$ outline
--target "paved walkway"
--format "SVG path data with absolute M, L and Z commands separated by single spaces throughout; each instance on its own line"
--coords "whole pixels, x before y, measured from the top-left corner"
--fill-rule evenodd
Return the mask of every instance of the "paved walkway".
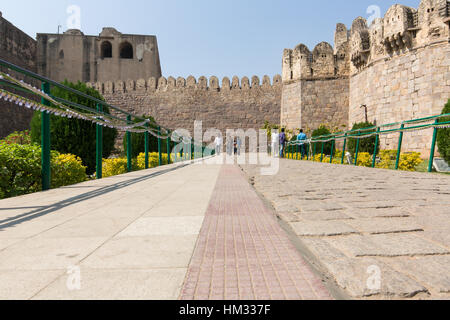
M 290 230 L 297 235 L 298 245 L 308 259 L 351 298 L 385 298 L 450 299 L 450 176 L 424 173 L 399 172 L 388 170 L 314 163 L 304 161 L 282 160 L 279 174 L 275 176 L 261 176 L 259 168 L 252 166 L 243 166 L 254 186 L 273 206 L 279 218 L 289 225 Z
M 188 275 L 182 293 L 182 299 L 215 300 L 247 300 L 256 299 L 260 300 L 303 299 L 332 299 L 319 277 L 312 272 L 277 222 L 275 216 L 264 205 L 262 201 L 252 189 L 240 169 L 232 165 L 223 167 L 209 205 L 194 255 L 190 265 Z
M 30 195 L 0 201 L 0 299 L 247 299 L 322 299 L 331 297 L 317 276 L 313 274 L 277 223 L 275 216 L 266 209 L 237 166 L 199 165 L 179 166 L 171 165 Z
M 0 201 L 0 299 L 178 299 L 180 293 L 215 182 L 221 167 L 195 165 L 180 167 L 172 165 L 163 167 L 85 183 L 56 190 Z

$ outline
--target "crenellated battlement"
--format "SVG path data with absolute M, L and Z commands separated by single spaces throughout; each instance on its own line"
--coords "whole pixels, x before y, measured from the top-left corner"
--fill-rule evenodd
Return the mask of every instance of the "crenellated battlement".
M 272 80 L 267 74 L 260 82 L 259 76 L 253 76 L 250 80 L 247 76 L 240 79 L 235 75 L 230 82 L 229 77 L 224 77 L 220 86 L 219 79 L 215 76 L 211 76 L 209 79 L 204 76 L 199 77 L 198 81 L 194 76 L 190 76 L 186 79 L 179 76 L 176 80 L 174 77 L 161 77 L 158 79 L 152 77 L 147 80 L 143 79 L 122 81 L 114 81 L 87 83 L 88 86 L 96 89 L 102 94 L 106 94 L 130 92 L 140 92 L 144 93 L 176 91 L 183 90 L 201 90 L 205 91 L 218 92 L 254 90 L 263 90 L 275 88 L 279 88 L 282 84 L 282 79 L 280 75 L 275 75 Z
M 337 23 L 334 40 L 334 47 L 327 43 L 323 42 L 317 45 L 312 52 L 303 44 L 298 45 L 295 49 L 285 49 L 283 53 L 283 67 L 282 78 L 285 83 L 302 79 L 337 78 L 355 74 L 366 67 L 372 62 L 380 59 L 393 57 L 421 47 L 441 41 L 447 41 L 450 37 L 450 0 L 423 0 L 417 9 L 398 4 L 391 6 L 383 17 L 376 19 L 368 26 L 366 19 L 359 17 L 354 20 L 349 31 L 343 23 Z

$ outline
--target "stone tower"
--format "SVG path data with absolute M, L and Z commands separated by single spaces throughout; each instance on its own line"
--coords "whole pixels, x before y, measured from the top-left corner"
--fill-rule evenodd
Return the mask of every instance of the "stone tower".
M 112 81 L 155 77 L 158 78 L 162 75 L 157 41 L 156 36 L 122 34 L 113 28 L 104 28 L 98 36 L 86 36 L 79 30 L 69 30 L 62 34 L 37 34 L 37 67 L 38 73 L 57 81 L 62 81 L 66 79 L 73 82 L 80 81 L 85 82 Z

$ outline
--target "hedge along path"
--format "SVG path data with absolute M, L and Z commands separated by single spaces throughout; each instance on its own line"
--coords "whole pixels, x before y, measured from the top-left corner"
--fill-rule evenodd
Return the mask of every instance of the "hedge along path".
M 116 107 L 76 90 L 0 59 L 0 65 L 14 72 L 41 82 L 41 90 L 4 72 L 0 72 L 0 84 L 22 93 L 31 94 L 41 99 L 40 103 L 4 89 L 0 89 L 0 97 L 21 106 L 41 112 L 41 132 L 42 190 L 47 190 L 51 188 L 50 141 L 50 114 L 62 117 L 82 119 L 93 123 L 97 125 L 96 154 L 97 179 L 102 179 L 102 165 L 103 157 L 102 137 L 103 127 L 108 127 L 127 132 L 127 139 L 131 142 L 131 132 L 145 134 L 145 169 L 149 168 L 148 146 L 149 134 L 158 138 L 159 165 L 162 165 L 161 140 L 166 140 L 170 146 L 170 140 L 182 143 L 184 159 L 188 153 L 191 159 L 194 153 L 194 158 L 208 156 L 215 151 L 204 146 L 193 146 L 192 139 L 177 132 L 172 132 L 151 119 L 145 119 Z M 97 104 L 97 108 L 95 109 L 60 98 L 51 95 L 51 86 L 67 91 Z M 127 144 L 127 171 L 132 172 L 132 143 Z M 102 111 L 105 106 L 125 116 L 125 119 Z M 201 148 L 202 152 L 200 157 L 198 152 L 193 152 L 193 149 L 197 150 Z
M 294 141 L 287 143 L 288 147 L 296 147 L 304 145 L 308 145 L 309 154 L 311 151 L 314 159 L 316 150 L 311 150 L 311 144 L 321 143 L 322 145 L 321 160 L 323 157 L 324 144 L 328 142 L 333 142 L 333 146 L 336 141 L 344 140 L 344 145 L 341 163 L 345 162 L 344 161 L 346 146 L 347 139 L 356 139 L 357 141 L 354 163 L 356 166 L 358 162 L 359 144 L 361 139 L 369 138 L 375 136 L 376 139 L 374 151 L 378 149 L 380 135 L 385 135 L 399 132 L 399 138 L 395 168 L 397 171 L 399 167 L 403 137 L 404 132 L 420 131 L 433 128 L 434 130 L 428 168 L 428 172 L 432 172 L 434 158 L 436 147 L 437 134 L 439 129 L 443 129 L 450 128 L 450 113 L 428 117 L 376 126 L 327 135 L 314 137 L 308 140 L 298 141 Z M 376 156 L 373 157 L 372 167 L 375 167 Z M 333 154 L 331 154 L 330 164 L 333 160 Z M 397 126 L 401 126 L 398 128 L 391 128 Z M 373 132 L 366 133 L 371 130 Z

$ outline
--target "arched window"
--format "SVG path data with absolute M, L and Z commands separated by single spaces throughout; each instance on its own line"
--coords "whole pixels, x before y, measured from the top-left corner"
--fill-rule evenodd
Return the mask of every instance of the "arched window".
M 131 44 L 127 42 L 125 42 L 120 45 L 120 58 L 125 59 L 133 59 L 133 48 Z
M 104 41 L 101 46 L 101 57 L 104 58 L 112 58 L 112 44 L 108 41 Z
M 64 50 L 61 50 L 59 53 L 59 59 L 64 59 Z

